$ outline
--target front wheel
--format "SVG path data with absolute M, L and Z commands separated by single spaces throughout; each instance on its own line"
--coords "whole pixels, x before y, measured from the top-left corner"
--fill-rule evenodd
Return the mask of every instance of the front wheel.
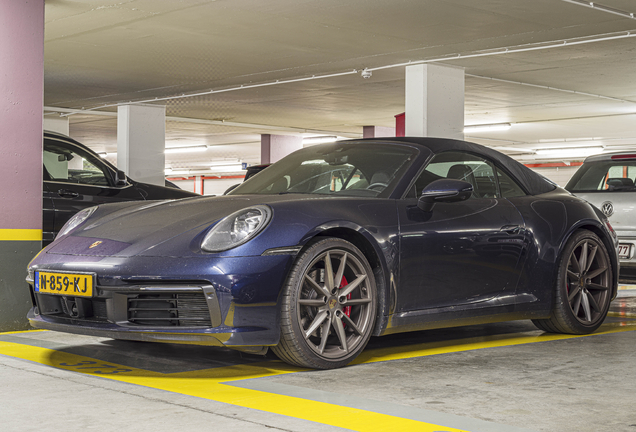
M 552 316 L 548 319 L 532 320 L 539 329 L 550 332 L 574 334 L 586 334 L 594 332 L 603 322 L 607 315 L 611 299 L 611 289 L 613 282 L 612 267 L 608 252 L 599 237 L 586 229 L 575 232 L 566 245 L 559 261 L 559 267 L 556 283 L 556 296 Z
M 281 305 L 281 340 L 273 350 L 278 357 L 289 363 L 304 367 L 327 369 L 344 366 L 356 358 L 366 345 L 372 333 L 376 314 L 376 286 L 372 270 L 364 255 L 352 244 L 339 238 L 324 238 L 310 245 L 296 260 L 284 289 Z

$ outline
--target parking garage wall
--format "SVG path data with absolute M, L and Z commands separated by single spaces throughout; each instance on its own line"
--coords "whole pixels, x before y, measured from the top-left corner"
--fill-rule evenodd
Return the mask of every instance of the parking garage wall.
M 578 170 L 579 166 L 570 166 L 568 167 L 558 167 L 536 168 L 531 168 L 535 171 L 559 185 L 559 186 L 564 187 L 577 170 Z

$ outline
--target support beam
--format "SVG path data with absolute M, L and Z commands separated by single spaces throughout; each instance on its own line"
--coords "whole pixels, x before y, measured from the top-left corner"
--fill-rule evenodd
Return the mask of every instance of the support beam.
M 42 132 L 44 25 L 44 0 L 0 0 L 0 111 L 2 115 L 0 126 L 0 200 L 0 289 L 0 331 L 20 330 L 29 328 L 26 314 L 31 306 L 31 298 L 24 280 L 28 263 L 41 250 L 42 228 L 42 173 L 43 137 Z
M 405 105 L 405 136 L 434 137 L 463 139 L 464 113 L 464 69 L 450 66 L 434 64 L 421 64 L 406 66 Z
M 261 134 L 261 164 L 266 164 L 273 163 L 281 159 L 291 153 L 302 148 L 302 136 L 288 135 Z
M 117 137 L 118 148 L 117 161 L 118 169 L 123 171 L 135 180 L 161 186 L 165 186 L 165 106 L 132 104 L 118 106 Z

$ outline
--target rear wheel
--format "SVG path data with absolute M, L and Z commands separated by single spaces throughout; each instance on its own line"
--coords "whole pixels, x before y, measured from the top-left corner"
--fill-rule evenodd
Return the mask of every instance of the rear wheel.
M 324 369 L 341 367 L 352 361 L 365 347 L 372 333 L 376 312 L 376 288 L 372 270 L 364 255 L 352 244 L 344 240 L 336 238 L 324 238 L 309 246 L 298 258 L 291 271 L 289 279 L 284 289 L 281 307 L 281 338 L 279 344 L 272 349 L 278 357 L 289 363 L 305 367 Z
M 592 232 L 585 230 L 580 230 L 575 233 L 566 245 L 560 260 L 556 283 L 556 296 L 555 303 L 551 317 L 547 319 L 532 321 L 539 329 L 550 332 L 574 334 L 586 334 L 595 331 L 605 320 L 610 305 L 613 280 L 609 255 L 602 241 Z

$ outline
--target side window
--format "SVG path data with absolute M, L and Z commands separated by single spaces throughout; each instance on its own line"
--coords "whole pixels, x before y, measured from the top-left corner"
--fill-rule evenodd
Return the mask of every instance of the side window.
M 65 182 L 90 185 L 109 186 L 110 184 L 107 169 L 98 159 L 81 149 L 45 139 L 43 156 L 44 168 L 51 181 Z
M 487 161 L 479 157 L 467 153 L 457 152 L 446 152 L 435 155 L 421 174 L 408 194 L 409 197 L 418 197 L 426 186 L 437 179 L 448 178 L 462 180 L 473 184 L 474 192 L 470 198 L 494 198 L 498 196 L 497 191 L 497 182 L 493 166 Z
M 497 168 L 497 174 L 499 182 L 500 192 L 502 197 L 507 198 L 525 196 L 526 194 L 520 186 L 510 177 L 504 172 Z

